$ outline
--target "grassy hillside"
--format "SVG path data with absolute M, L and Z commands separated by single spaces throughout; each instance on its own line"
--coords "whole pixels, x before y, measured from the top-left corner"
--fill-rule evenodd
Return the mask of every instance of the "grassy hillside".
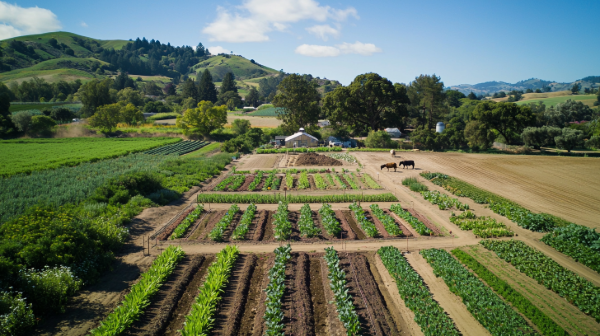
M 545 98 L 533 98 L 526 100 L 522 100 L 516 103 L 519 105 L 528 104 L 534 102 L 542 101 L 547 107 L 551 106 L 555 106 L 559 103 L 563 103 L 570 99 L 570 100 L 579 101 L 591 107 L 594 107 L 594 103 L 597 99 L 597 95 L 565 95 L 561 96 L 556 96 Z
M 99 77 L 92 73 L 93 68 L 99 65 L 106 65 L 107 63 L 94 58 L 77 58 L 68 56 L 59 58 L 43 61 L 26 68 L 18 69 L 6 72 L 0 73 L 0 81 L 5 83 L 13 81 L 21 82 L 30 79 L 34 77 L 43 78 L 49 82 L 56 82 L 62 80 L 71 81 L 77 79 L 84 81 Z
M 244 57 L 232 55 L 221 55 L 217 56 L 214 56 L 197 64 L 193 67 L 193 71 L 197 74 L 203 72 L 206 68 L 210 71 L 214 81 L 220 82 L 226 73 L 231 72 L 235 75 L 236 79 L 240 79 L 244 80 L 252 78 L 263 77 L 270 74 L 277 74 L 278 71 L 252 62 Z

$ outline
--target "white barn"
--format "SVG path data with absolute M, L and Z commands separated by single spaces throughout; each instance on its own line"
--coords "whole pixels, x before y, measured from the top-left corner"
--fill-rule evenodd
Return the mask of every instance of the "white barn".
M 292 135 L 285 138 L 285 146 L 288 148 L 311 147 L 318 147 L 318 139 L 315 137 L 305 132 L 304 128 L 300 128 L 298 132 L 297 132 Z

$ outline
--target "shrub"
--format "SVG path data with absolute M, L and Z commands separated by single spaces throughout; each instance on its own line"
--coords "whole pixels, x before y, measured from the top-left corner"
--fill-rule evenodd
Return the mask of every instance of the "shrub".
M 70 268 L 65 266 L 53 267 L 46 266 L 45 268 L 39 271 L 32 269 L 25 270 L 19 274 L 20 278 L 21 287 L 27 294 L 36 314 L 54 313 L 59 312 L 64 313 L 68 299 L 76 293 L 82 285 L 82 281 L 77 278 L 73 273 Z
M 391 136 L 387 132 L 383 131 L 370 131 L 365 141 L 366 146 L 370 148 L 397 148 L 398 143 L 391 140 Z
M 12 293 L 2 291 L 0 294 L 0 335 L 29 335 L 36 322 L 32 309 L 32 305 L 26 303 L 21 293 Z

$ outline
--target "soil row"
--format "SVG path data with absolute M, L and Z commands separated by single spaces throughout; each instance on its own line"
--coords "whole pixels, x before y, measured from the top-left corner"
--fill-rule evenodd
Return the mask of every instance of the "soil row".
M 298 189 L 299 174 L 294 174 L 292 187 L 287 189 L 291 191 L 298 191 L 302 190 L 307 191 L 316 191 L 322 189 L 318 189 L 314 180 L 314 174 L 309 174 L 308 177 L 310 188 Z M 252 175 L 246 175 L 244 182 L 239 188 L 235 189 L 226 188 L 224 191 L 232 192 L 247 191 L 250 185 L 255 179 L 256 175 L 250 174 Z M 266 180 L 268 178 L 268 174 L 264 174 L 260 182 L 252 191 L 257 192 L 262 191 Z M 343 189 L 339 184 L 339 182 L 334 180 L 334 185 L 330 185 L 326 177 L 323 178 L 328 186 L 325 190 L 336 190 Z M 283 190 L 286 186 L 285 174 L 277 174 L 276 176 L 281 179 L 281 183 L 278 187 L 279 190 Z M 366 185 L 358 177 L 353 180 L 359 188 L 365 190 L 370 188 Z M 351 189 L 350 184 L 343 174 L 337 174 L 345 185 L 347 189 Z

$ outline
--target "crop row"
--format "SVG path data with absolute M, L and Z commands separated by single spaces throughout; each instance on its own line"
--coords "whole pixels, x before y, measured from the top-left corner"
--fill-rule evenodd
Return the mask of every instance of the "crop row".
M 318 189 L 323 190 L 327 189 L 328 185 L 327 184 L 324 180 L 321 174 L 317 174 L 313 175 L 316 186 Z
M 233 204 L 223 217 L 220 220 L 211 231 L 209 234 L 211 240 L 219 242 L 223 241 L 223 235 L 228 227 L 230 226 L 233 219 L 236 214 L 239 210 L 239 207 L 235 204 Z
M 268 276 L 269 278 L 269 283 L 265 289 L 266 295 L 266 310 L 263 318 L 265 321 L 266 327 L 265 335 L 284 335 L 284 330 L 285 326 L 284 321 L 284 315 L 282 308 L 283 297 L 285 290 L 285 272 L 286 264 L 291 257 L 291 246 L 289 245 L 279 247 L 274 250 L 275 256 L 275 260 L 274 264 L 269 270 Z
M 252 181 L 248 187 L 248 191 L 253 191 L 260 183 L 264 174 L 262 171 L 258 171 L 253 181 Z
M 366 215 L 364 211 L 361 206 L 360 207 L 357 203 L 353 203 L 349 205 L 350 210 L 352 210 L 354 214 L 354 217 L 368 237 L 373 238 L 379 233 L 376 227 L 372 222 L 368 220 Z
M 339 175 L 335 174 L 331 174 L 329 175 L 333 175 L 333 177 L 339 184 L 342 189 L 346 189 L 347 187 L 347 186 L 342 180 Z
M 428 249 L 419 251 L 432 267 L 435 275 L 442 278 L 451 291 L 462 298 L 463 302 L 471 314 L 493 335 L 500 335 L 531 334 L 535 332 L 527 323 L 524 318 L 516 312 L 493 291 L 474 275 L 464 267 L 445 250 L 441 249 Z
M 451 216 L 450 221 L 458 226 L 462 230 L 472 230 L 475 235 L 482 238 L 501 237 L 507 236 L 511 237 L 514 236 L 514 232 L 507 228 L 503 223 L 499 222 L 492 218 L 487 216 L 483 217 L 478 217 L 472 212 L 468 210 L 457 216 Z
M 352 189 L 354 189 L 356 190 L 361 188 L 359 187 L 354 179 L 354 173 L 352 173 L 352 176 L 348 174 L 344 174 L 344 176 L 346 180 Z
M 233 182 L 235 178 L 239 178 L 240 175 L 229 175 L 218 184 L 214 189 L 216 191 L 222 191 L 226 189 L 228 185 L 232 183 Z
M 216 260 L 208 268 L 206 277 L 192 306 L 190 312 L 186 317 L 186 321 L 183 327 L 180 331 L 183 336 L 201 335 L 208 335 L 212 329 L 215 321 L 214 317 L 229 279 L 234 264 L 237 259 L 240 250 L 234 245 L 228 245 L 216 255 Z
M 568 334 L 564 329 L 557 324 L 534 305 L 525 297 L 515 290 L 506 282 L 499 278 L 467 253 L 459 249 L 452 250 L 452 253 L 455 257 L 474 272 L 484 281 L 497 293 L 519 310 L 519 312 L 530 320 L 541 330 L 543 335 L 548 335 L 567 336 Z
M 321 230 L 317 227 L 316 227 L 312 218 L 312 211 L 309 204 L 305 204 L 300 211 L 300 215 L 298 223 L 298 228 L 302 236 L 309 238 L 315 237 L 319 234 Z
M 364 174 L 360 177 L 362 177 L 363 184 L 364 183 L 369 187 L 373 189 L 381 189 L 381 187 L 371 176 L 367 174 Z
M 232 239 L 237 240 L 243 240 L 248 231 L 254 217 L 257 208 L 254 204 L 250 204 L 242 216 L 239 223 L 235 229 L 232 234 Z
M 149 269 L 141 275 L 140 281 L 131 286 L 130 292 L 125 296 L 121 304 L 101 322 L 99 327 L 91 331 L 91 335 L 120 335 L 137 320 L 142 315 L 144 310 L 150 303 L 150 299 L 157 293 L 159 289 L 173 271 L 179 262 L 184 256 L 184 252 L 180 247 L 174 246 L 169 246 L 156 258 Z
M 262 189 L 264 191 L 271 190 L 272 185 L 275 180 L 276 176 L 276 171 L 274 170 L 269 173 L 268 177 L 267 177 Z
M 428 187 L 418 181 L 417 178 L 411 177 L 409 177 L 402 180 L 402 185 L 409 187 L 410 190 L 416 192 L 424 192 L 429 190 Z
M 256 152 L 258 154 L 284 153 L 291 152 L 297 152 L 301 153 L 312 152 L 341 152 L 343 148 L 339 147 L 316 147 L 312 148 L 291 148 L 269 149 L 257 149 Z
M 286 174 L 286 185 L 288 189 L 294 188 L 293 187 L 293 182 L 294 180 L 291 172 L 289 171 L 287 171 Z
M 346 287 L 347 283 L 346 278 L 346 274 L 342 268 L 341 270 L 339 257 L 333 247 L 329 247 L 324 249 L 326 252 L 324 258 L 327 263 L 331 290 L 333 291 L 335 301 L 339 319 L 343 324 L 346 330 L 347 336 L 360 335 L 360 322 L 353 303 L 352 298 Z
M 182 155 L 194 151 L 207 146 L 211 142 L 197 141 L 183 141 L 177 143 L 157 148 L 144 152 L 144 154 L 157 155 L 173 155 L 171 154 Z
M 192 212 L 188 214 L 184 220 L 176 227 L 171 236 L 170 239 L 174 240 L 183 237 L 189 228 L 200 216 L 204 210 L 204 206 L 200 203 Z
M 335 213 L 332 209 L 330 204 L 323 204 L 319 211 L 320 217 L 321 215 L 321 220 L 326 231 L 330 236 L 337 237 L 341 232 L 341 227 L 339 221 L 335 218 Z
M 325 174 L 326 178 L 327 178 L 326 180 L 328 181 L 329 185 L 334 186 L 335 186 L 335 184 L 332 174 Z
M 370 207 L 372 213 L 383 225 L 388 234 L 392 236 L 401 236 L 403 233 L 401 229 L 398 226 L 394 219 L 383 211 L 377 204 L 372 204 Z
M 413 269 L 402 254 L 396 247 L 390 246 L 384 246 L 379 249 L 378 253 L 384 265 L 390 274 L 394 279 L 400 295 L 408 308 L 415 314 L 415 320 L 420 327 L 424 335 L 428 336 L 447 335 L 460 335 L 453 322 L 445 312 L 443 308 L 433 298 L 431 293 L 419 274 Z
M 273 227 L 274 235 L 276 240 L 281 241 L 287 240 L 291 236 L 292 228 L 291 224 L 288 219 L 288 203 L 280 202 L 279 203 L 277 211 L 273 215 Z
M 592 283 L 560 265 L 552 259 L 521 241 L 512 240 L 508 241 L 482 240 L 480 243 L 486 248 L 496 253 L 499 257 L 512 264 L 515 268 L 566 299 L 577 307 L 583 312 L 593 317 L 600 323 L 600 302 L 597 297 L 600 297 L 600 288 L 593 285 Z
M 329 154 L 329 156 L 333 158 L 338 160 L 342 160 L 351 163 L 356 163 L 358 162 L 356 158 L 354 156 L 347 153 L 336 153 L 332 154 Z
M 388 192 L 383 194 L 364 195 L 358 194 L 332 195 L 315 196 L 303 195 L 289 195 L 285 196 L 280 194 L 274 195 L 259 195 L 237 194 L 199 194 L 197 198 L 198 203 L 232 203 L 247 204 L 251 203 L 260 204 L 276 204 L 282 201 L 289 203 L 343 203 L 359 201 L 366 202 L 394 202 L 399 200 L 392 194 Z
M 404 210 L 400 204 L 394 204 L 390 206 L 390 210 L 400 217 L 406 221 L 421 235 L 429 235 L 433 232 L 419 220 L 413 216 L 410 212 Z
M 574 224 L 567 225 L 569 226 L 555 228 L 552 232 L 545 235 L 541 240 L 548 245 L 569 256 L 581 263 L 600 273 L 600 235 L 594 229 Z
M 300 175 L 298 182 L 298 187 L 297 187 L 299 190 L 306 189 L 310 188 L 310 184 L 308 178 L 308 176 L 306 172 L 301 172 Z
M 439 210 L 444 210 L 448 209 L 455 208 L 462 211 L 469 209 L 469 205 L 461 203 L 458 199 L 450 197 L 437 191 L 422 191 L 421 193 L 424 198 L 431 203 L 438 206 Z

